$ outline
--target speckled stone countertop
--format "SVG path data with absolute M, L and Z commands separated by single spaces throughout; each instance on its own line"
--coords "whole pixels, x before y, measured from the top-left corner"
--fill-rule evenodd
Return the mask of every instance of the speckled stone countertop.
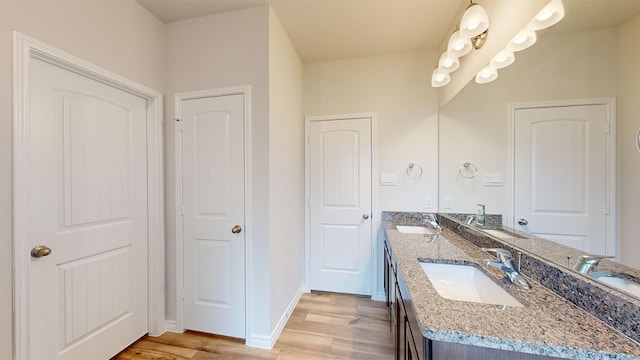
M 532 290 L 522 290 L 511 284 L 501 271 L 484 265 L 483 260 L 492 257 L 481 249 L 446 228 L 435 240 L 425 235 L 400 233 L 395 225 L 419 225 L 419 223 L 405 220 L 383 220 L 383 226 L 402 277 L 409 291 L 409 296 L 423 334 L 427 339 L 573 359 L 640 359 L 640 345 L 586 312 L 578 308 L 531 279 L 527 279 L 532 286 Z M 452 300 L 440 297 L 421 267 L 418 258 L 431 262 L 473 264 L 491 276 L 508 292 L 522 303 L 524 307 L 508 307 Z

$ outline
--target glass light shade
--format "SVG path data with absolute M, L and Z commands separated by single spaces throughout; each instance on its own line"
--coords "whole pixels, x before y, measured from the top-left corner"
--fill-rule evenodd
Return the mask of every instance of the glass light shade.
M 547 28 L 559 22 L 564 16 L 564 9 L 563 5 L 562 0 L 553 0 L 544 7 L 527 26 L 533 30 L 539 30 Z
M 511 41 L 507 46 L 507 50 L 514 52 L 523 50 L 531 46 L 535 43 L 537 39 L 535 31 L 529 28 L 525 28 L 518 33 Z
M 476 75 L 475 79 L 476 83 L 483 84 L 488 83 L 496 79 L 497 79 L 498 75 L 497 69 L 493 68 L 490 64 L 481 69 L 480 72 Z
M 489 21 L 488 16 L 486 12 L 483 7 L 477 4 L 471 4 L 464 13 L 460 22 L 460 32 L 461 36 L 468 38 L 472 38 L 479 35 L 489 28 Z
M 441 56 L 439 60 L 438 67 L 440 71 L 448 73 L 452 72 L 458 69 L 460 65 L 459 59 L 456 57 L 452 55 L 447 51 L 445 51 Z
M 472 47 L 470 39 L 461 36 L 459 31 L 455 31 L 451 36 L 448 43 L 447 50 L 449 54 L 458 58 L 467 54 L 471 51 Z
M 443 72 L 437 68 L 436 68 L 432 74 L 431 83 L 432 87 L 441 87 L 447 85 L 451 80 L 451 78 L 449 74 L 445 72 Z
M 515 57 L 513 53 L 513 52 L 506 50 L 502 50 L 491 60 L 490 64 L 493 68 L 498 69 L 504 68 L 510 65 L 515 61 Z

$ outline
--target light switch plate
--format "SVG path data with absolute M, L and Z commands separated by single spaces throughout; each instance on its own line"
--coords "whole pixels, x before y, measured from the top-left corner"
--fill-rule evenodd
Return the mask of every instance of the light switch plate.
M 387 174 L 381 174 L 380 181 L 380 185 L 385 186 L 396 186 L 397 184 L 397 174 L 389 173 L 385 173 Z

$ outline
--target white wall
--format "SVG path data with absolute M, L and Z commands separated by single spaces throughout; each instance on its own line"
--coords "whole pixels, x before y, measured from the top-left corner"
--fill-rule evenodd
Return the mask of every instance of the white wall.
M 640 128 L 640 66 L 640 14 L 619 27 L 619 93 L 617 105 L 618 135 L 617 143 L 618 157 L 618 183 L 619 187 L 618 196 L 620 214 L 619 218 L 620 226 L 620 262 L 640 269 L 640 223 L 637 218 L 640 213 L 640 155 L 636 146 L 636 137 Z
M 286 321 L 286 309 L 302 288 L 303 263 L 304 185 L 304 119 L 302 109 L 303 65 L 290 40 L 272 9 L 269 12 L 269 191 L 269 217 L 271 316 L 270 324 L 272 331 Z
M 5 0 L 0 2 L 0 230 L 0 315 L 0 359 L 12 359 L 12 232 L 12 209 L 11 205 L 12 183 L 12 31 L 16 30 L 146 86 L 160 91 L 164 90 L 163 80 L 164 64 L 163 57 L 164 37 L 164 25 L 133 0 L 115 1 L 33 1 Z
M 430 86 L 430 67 L 437 59 L 436 54 L 431 52 L 412 52 L 406 53 L 309 64 L 304 64 L 304 112 L 305 116 L 377 112 L 377 173 L 373 173 L 374 196 L 377 200 L 377 212 L 373 214 L 374 231 L 378 231 L 381 210 L 410 211 L 427 211 L 424 205 L 425 197 L 432 198 L 433 210 L 437 210 L 438 150 L 437 136 L 438 132 L 437 116 L 438 108 L 437 90 Z M 405 172 L 410 162 L 420 165 L 425 170 L 419 181 L 408 178 Z M 397 174 L 398 186 L 380 186 L 380 173 Z M 381 266 L 377 264 L 378 271 Z
M 444 212 L 475 213 L 478 203 L 484 203 L 488 214 L 505 214 L 507 206 L 508 161 L 508 107 L 510 103 L 516 103 L 603 97 L 615 97 L 617 92 L 617 38 L 615 29 L 602 30 L 544 36 L 532 47 L 516 54 L 516 61 L 512 66 L 499 71 L 499 78 L 492 83 L 480 85 L 473 82 L 468 85 L 440 112 L 440 210 Z M 480 170 L 475 179 L 462 179 L 457 170 L 466 161 L 474 163 Z M 502 174 L 504 182 L 502 187 L 483 187 L 483 176 L 487 173 Z M 451 210 L 445 206 L 446 198 L 451 198 Z M 610 73 L 601 69 L 614 69 Z

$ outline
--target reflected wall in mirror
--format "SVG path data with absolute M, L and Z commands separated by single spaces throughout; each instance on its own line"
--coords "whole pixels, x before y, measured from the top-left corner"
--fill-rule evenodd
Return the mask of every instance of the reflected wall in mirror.
M 515 63 L 499 72 L 498 80 L 488 84 L 470 83 L 440 111 L 440 128 L 439 211 L 443 213 L 476 213 L 480 204 L 485 204 L 486 214 L 503 214 L 503 224 L 518 230 L 527 231 L 527 227 L 519 225 L 514 202 L 513 175 L 514 163 L 512 117 L 510 109 L 515 105 L 582 101 L 586 99 L 613 100 L 613 114 L 615 121 L 614 172 L 613 199 L 606 198 L 602 207 L 612 204 L 609 217 L 617 220 L 601 224 L 612 234 L 611 245 L 605 252 L 612 252 L 622 264 L 640 269 L 640 222 L 636 218 L 640 212 L 640 153 L 635 145 L 640 123 L 640 0 L 564 0 L 566 17 L 559 24 L 538 33 L 538 42 L 531 48 L 515 53 Z M 476 177 L 468 178 L 461 176 L 459 169 L 467 162 L 477 165 L 478 171 Z M 585 178 L 585 182 L 609 181 L 605 174 L 591 174 Z M 588 132 L 607 130 L 587 128 Z

